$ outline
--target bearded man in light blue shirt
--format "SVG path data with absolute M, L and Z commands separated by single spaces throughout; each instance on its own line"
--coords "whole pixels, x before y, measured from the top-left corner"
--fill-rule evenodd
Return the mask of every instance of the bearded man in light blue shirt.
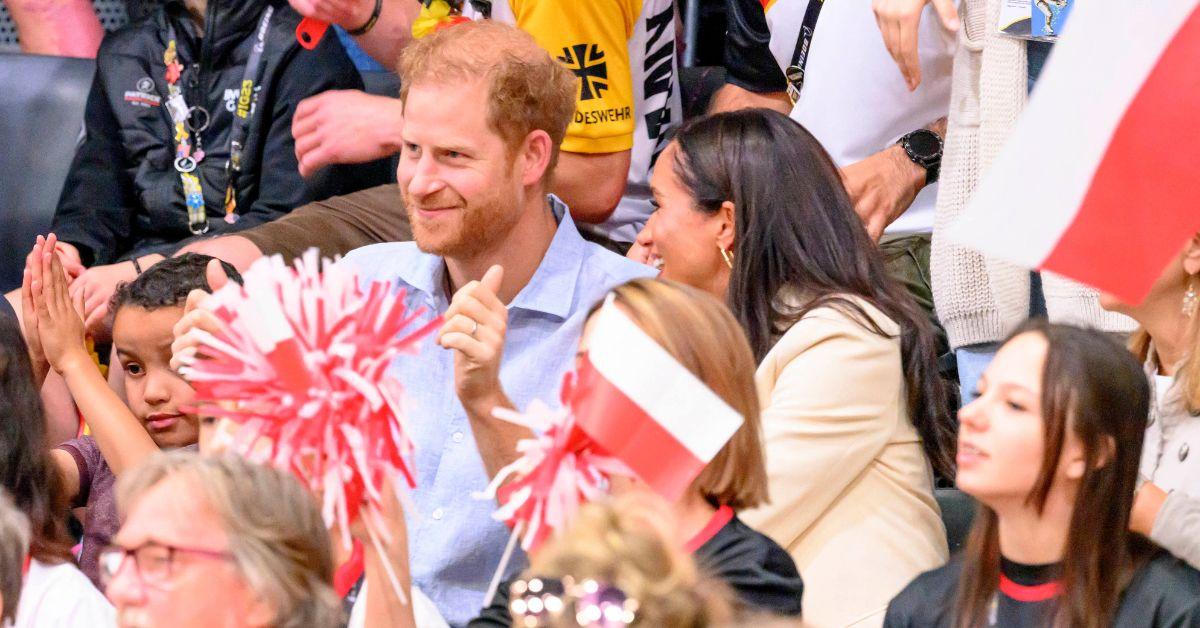
M 416 242 L 373 245 L 353 251 L 341 262 L 354 268 L 365 282 L 384 280 L 406 291 L 409 308 L 426 308 L 425 321 L 442 314 L 445 323 L 434 341 L 426 341 L 419 354 L 397 358 L 391 371 L 405 387 L 415 451 L 415 512 L 407 513 L 412 582 L 432 599 L 450 625 L 462 625 L 480 611 L 485 591 L 509 537 L 509 529 L 491 518 L 496 503 L 472 498 L 502 466 L 516 458 L 515 443 L 528 432 L 491 416 L 497 406 L 523 408 L 535 399 L 557 404 L 562 376 L 573 364 L 578 337 L 588 308 L 612 287 L 633 278 L 654 275 L 653 270 L 582 240 L 565 205 L 547 192 L 561 142 L 574 112 L 578 80 L 523 32 L 496 22 L 453 25 L 407 47 L 400 64 L 405 123 L 397 178 Z M 524 565 L 520 555 L 509 565 L 509 575 Z

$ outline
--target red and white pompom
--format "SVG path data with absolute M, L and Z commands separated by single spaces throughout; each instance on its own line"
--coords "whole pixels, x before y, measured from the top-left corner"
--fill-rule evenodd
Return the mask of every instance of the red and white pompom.
M 230 419 L 239 425 L 228 446 L 253 460 L 293 472 L 323 500 L 322 510 L 327 526 L 338 524 L 348 546 L 350 529 L 363 503 L 377 512 L 386 478 L 397 488 L 416 486 L 407 460 L 413 450 L 405 423 L 404 400 L 400 384 L 386 373 L 395 356 L 416 350 L 417 342 L 440 324 L 438 319 L 416 326 L 423 311 L 409 312 L 404 303 L 404 293 L 381 281 L 363 289 L 354 273 L 327 260 L 319 262 L 314 248 L 289 267 L 277 256 L 258 261 L 243 275 L 244 287 L 231 282 L 202 303 L 224 324 L 218 335 L 195 329 L 203 359 L 194 359 L 182 372 L 196 389 L 197 414 Z
M 501 505 L 493 517 L 510 525 L 521 538 L 521 547 L 527 551 L 535 549 L 553 533 L 562 531 L 568 526 L 581 506 L 608 493 L 611 475 L 634 476 L 633 472 L 621 461 L 601 450 L 576 423 L 568 407 L 553 410 L 540 401 L 534 401 L 524 414 L 505 409 L 495 409 L 495 417 L 530 428 L 536 434 L 533 438 L 521 440 L 517 446 L 520 458 L 501 470 L 480 497 L 497 498 Z

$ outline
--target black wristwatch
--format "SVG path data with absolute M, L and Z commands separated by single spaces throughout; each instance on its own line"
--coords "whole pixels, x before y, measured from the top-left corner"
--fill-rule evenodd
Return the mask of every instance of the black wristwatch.
M 904 136 L 897 142 L 905 151 L 909 159 L 926 170 L 926 186 L 938 180 L 940 172 L 940 164 L 943 152 L 943 139 L 935 132 L 928 129 L 919 129 Z

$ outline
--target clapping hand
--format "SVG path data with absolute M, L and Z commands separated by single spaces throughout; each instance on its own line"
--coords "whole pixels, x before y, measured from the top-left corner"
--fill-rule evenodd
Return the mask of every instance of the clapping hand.
M 507 327 L 507 309 L 497 296 L 503 279 L 503 267 L 492 265 L 480 281 L 470 281 L 456 292 L 445 315 L 445 322 L 438 336 L 438 345 L 455 351 L 455 381 L 457 394 L 465 407 L 483 409 L 479 414 L 490 415 L 490 408 L 485 408 L 501 391 L 499 375 L 500 364 Z
M 28 293 L 23 296 L 23 305 L 30 337 L 36 337 L 45 361 L 59 373 L 92 364 L 86 344 L 84 324 L 69 295 L 68 288 L 68 278 L 59 255 L 55 251 L 55 237 L 52 233 L 47 239 L 39 237 L 33 251 L 27 259 Z

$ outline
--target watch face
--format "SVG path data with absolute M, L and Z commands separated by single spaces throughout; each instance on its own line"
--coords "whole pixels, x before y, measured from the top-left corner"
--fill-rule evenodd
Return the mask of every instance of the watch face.
M 907 138 L 907 144 L 912 153 L 919 158 L 924 159 L 933 159 L 939 156 L 942 150 L 941 143 L 937 137 L 933 132 L 926 130 L 922 130 L 910 134 Z

